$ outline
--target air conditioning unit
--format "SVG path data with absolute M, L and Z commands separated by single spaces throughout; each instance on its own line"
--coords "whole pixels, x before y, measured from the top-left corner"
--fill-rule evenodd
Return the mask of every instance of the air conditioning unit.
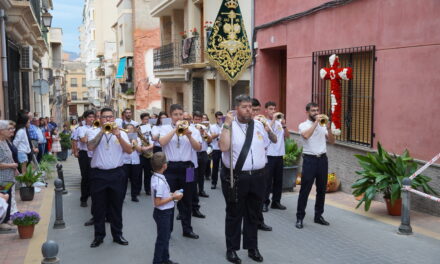
M 31 46 L 24 46 L 21 51 L 21 58 L 20 65 L 20 69 L 24 71 L 32 71 L 33 67 L 33 47 Z

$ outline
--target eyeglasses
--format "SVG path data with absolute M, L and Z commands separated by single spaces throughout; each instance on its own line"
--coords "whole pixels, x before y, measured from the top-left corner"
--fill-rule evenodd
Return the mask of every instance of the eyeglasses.
M 114 117 L 113 115 L 109 116 L 101 116 L 101 118 L 108 119 L 110 119 Z
M 12 127 L 13 128 L 8 128 L 8 130 L 14 131 L 16 129 Z

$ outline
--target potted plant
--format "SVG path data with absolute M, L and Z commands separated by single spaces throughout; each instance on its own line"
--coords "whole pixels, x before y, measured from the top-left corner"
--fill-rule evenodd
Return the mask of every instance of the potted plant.
M 186 31 L 181 32 L 179 33 L 181 36 L 183 40 L 187 38 L 187 36 Z
M 64 161 L 67 160 L 68 152 L 68 151 L 71 147 L 71 138 L 70 134 L 60 133 L 60 138 L 61 152 L 57 153 L 58 160 Z
M 20 239 L 27 239 L 32 238 L 34 231 L 35 225 L 39 223 L 40 219 L 40 217 L 38 213 L 34 211 L 26 211 L 22 213 L 20 212 L 15 213 L 11 217 L 11 219 L 14 225 L 17 225 L 19 234 Z
M 21 175 L 16 176 L 17 183 L 18 182 L 25 186 L 20 187 L 20 196 L 22 201 L 29 201 L 33 200 L 34 196 L 34 189 L 33 184 L 38 181 L 41 175 L 41 171 L 34 171 L 31 164 L 30 163 L 27 167 L 26 171 Z
M 378 143 L 378 151 L 375 153 L 369 153 L 365 155 L 355 155 L 363 170 L 355 172 L 362 177 L 355 182 L 352 186 L 354 196 L 359 196 L 363 195 L 356 208 L 360 207 L 364 203 L 365 212 L 369 210 L 372 201 L 377 193 L 383 193 L 384 198 L 387 203 L 387 208 L 390 215 L 400 215 L 401 207 L 401 198 L 402 180 L 406 177 L 411 176 L 417 169 L 417 163 L 410 156 L 407 149 L 401 156 L 391 155 Z M 428 184 L 432 178 L 422 175 L 418 175 L 412 182 L 411 187 L 416 189 L 421 187 L 424 192 L 430 194 L 437 194 Z
M 199 34 L 196 28 L 195 28 L 190 32 L 192 32 L 192 36 L 195 37 L 199 36 Z
M 298 162 L 302 152 L 302 146 L 300 149 L 294 139 L 289 138 L 285 140 L 285 154 L 283 157 L 284 164 L 283 171 L 283 190 L 292 190 L 296 185 L 296 179 L 298 172 Z

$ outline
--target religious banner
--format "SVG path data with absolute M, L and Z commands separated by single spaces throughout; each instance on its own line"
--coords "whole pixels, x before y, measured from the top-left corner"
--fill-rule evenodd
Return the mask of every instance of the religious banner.
M 251 51 L 238 1 L 239 0 L 223 0 L 212 30 L 207 43 L 207 54 L 210 62 L 215 66 L 225 79 L 229 82 L 231 86 L 237 82 L 239 77 L 247 68 L 251 62 Z
M 331 68 L 324 68 L 320 70 L 320 77 L 325 80 L 331 80 L 331 121 L 332 121 L 331 125 L 332 133 L 337 136 L 341 134 L 341 113 L 342 109 L 341 102 L 342 98 L 341 87 L 341 80 L 348 80 L 352 79 L 352 68 L 348 67 L 344 68 L 339 68 L 339 58 L 336 54 L 332 54 L 329 59 L 330 64 Z

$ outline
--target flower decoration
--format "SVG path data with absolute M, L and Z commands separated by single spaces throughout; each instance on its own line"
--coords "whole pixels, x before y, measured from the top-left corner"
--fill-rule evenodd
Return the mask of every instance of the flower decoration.
M 14 225 L 21 226 L 29 226 L 33 225 L 38 224 L 40 220 L 40 216 L 37 212 L 33 211 L 25 211 L 24 213 L 20 212 L 14 213 L 11 217 L 11 219 Z
M 205 21 L 205 23 L 204 27 L 205 31 L 212 31 L 213 27 L 213 22 L 211 21 Z

